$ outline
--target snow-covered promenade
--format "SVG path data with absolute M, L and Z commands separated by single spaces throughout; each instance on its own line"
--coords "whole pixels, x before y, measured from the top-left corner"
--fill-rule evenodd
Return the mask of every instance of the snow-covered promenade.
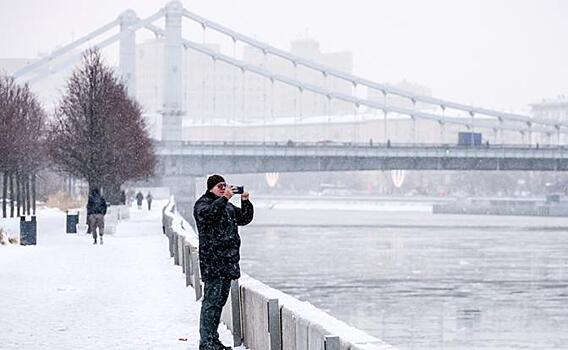
M 198 349 L 198 327 L 200 303 L 195 302 L 193 289 L 185 287 L 185 278 L 179 266 L 174 266 L 169 256 L 167 242 L 161 227 L 161 210 L 164 203 L 157 202 L 152 211 L 131 209 L 131 219 L 118 223 L 117 234 L 105 236 L 104 245 L 93 245 L 91 237 L 84 234 L 65 235 L 65 214 L 60 211 L 47 209 L 38 212 L 38 245 L 23 247 L 0 247 L 0 349 Z M 231 344 L 232 335 L 224 329 L 220 338 L 227 344 Z

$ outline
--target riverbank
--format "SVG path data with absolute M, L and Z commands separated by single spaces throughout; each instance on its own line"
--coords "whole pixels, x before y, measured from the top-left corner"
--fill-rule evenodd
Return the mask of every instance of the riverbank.
M 386 201 L 364 202 L 351 199 L 331 199 L 311 200 L 286 198 L 262 199 L 254 200 L 256 213 L 252 226 L 344 226 L 367 227 L 418 227 L 473 228 L 477 227 L 488 228 L 518 228 L 524 230 L 538 229 L 551 230 L 568 230 L 568 219 L 561 217 L 523 217 L 521 221 L 518 216 L 505 216 L 469 215 L 465 217 L 461 215 L 439 214 L 432 214 L 432 203 L 427 201 L 410 201 L 406 202 L 398 201 Z

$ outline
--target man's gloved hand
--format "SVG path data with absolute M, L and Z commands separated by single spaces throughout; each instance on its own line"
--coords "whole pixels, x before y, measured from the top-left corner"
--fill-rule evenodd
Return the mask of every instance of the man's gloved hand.
M 230 200 L 234 194 L 233 192 L 235 187 L 229 186 L 225 189 L 223 196 Z

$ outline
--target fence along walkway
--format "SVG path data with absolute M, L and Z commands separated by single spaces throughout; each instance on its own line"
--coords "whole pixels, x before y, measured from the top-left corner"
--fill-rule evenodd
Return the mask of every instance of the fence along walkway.
M 271 288 L 244 274 L 238 281 L 233 281 L 230 294 L 222 315 L 222 320 L 233 333 L 234 346 L 244 345 L 252 350 L 393 350 L 392 346 L 362 331 L 347 325 L 306 302 L 303 302 L 275 289 Z M 186 277 L 186 285 L 194 288 L 196 300 L 202 297 L 202 290 L 198 259 L 198 240 L 194 230 L 189 223 L 176 214 L 173 197 L 163 209 L 162 225 L 164 234 L 168 237 L 170 255 L 176 265 L 181 265 Z

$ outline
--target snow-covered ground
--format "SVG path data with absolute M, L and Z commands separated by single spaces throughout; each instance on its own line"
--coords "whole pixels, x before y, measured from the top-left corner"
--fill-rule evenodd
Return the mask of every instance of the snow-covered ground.
M 38 246 L 0 246 L 0 349 L 198 349 L 199 336 L 198 329 L 200 303 L 195 301 L 193 289 L 185 287 L 185 279 L 179 266 L 174 266 L 169 256 L 166 239 L 161 229 L 161 209 L 164 203 L 157 201 L 152 211 L 131 209 L 131 219 L 119 223 L 116 234 L 105 236 L 104 245 L 93 245 L 91 237 L 84 234 L 65 235 L 65 213 L 48 208 L 38 213 Z M 221 340 L 226 344 L 232 344 L 232 335 L 222 325 Z

